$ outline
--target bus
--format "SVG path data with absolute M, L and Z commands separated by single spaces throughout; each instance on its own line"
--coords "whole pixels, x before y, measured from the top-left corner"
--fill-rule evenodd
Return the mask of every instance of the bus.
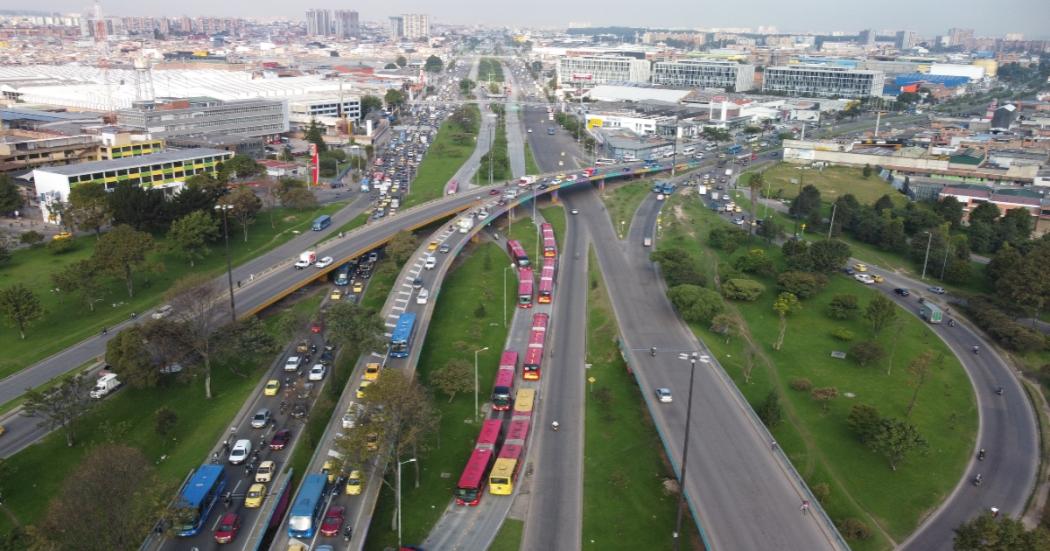
M 328 482 L 327 473 L 310 473 L 304 480 L 294 501 L 289 517 L 287 531 L 288 536 L 294 538 L 312 538 L 325 507 L 325 502 L 323 498 Z
M 350 281 L 350 277 L 351 267 L 349 263 L 348 263 L 341 266 L 336 270 L 334 278 L 334 284 L 337 286 L 347 286 Z
M 207 464 L 200 466 L 183 487 L 177 506 L 180 512 L 175 530 L 178 535 L 184 537 L 191 537 L 198 534 L 206 521 L 213 507 L 222 495 L 227 483 L 224 467 L 220 465 Z
M 548 304 L 552 302 L 553 298 L 555 271 L 555 263 L 553 258 L 546 258 L 542 267 L 539 285 L 537 301 L 542 304 Z
M 528 267 L 530 264 L 529 259 L 523 247 L 519 241 L 515 240 L 508 240 L 506 245 L 508 253 L 518 267 Z
M 531 268 L 520 268 L 519 273 L 518 304 L 519 308 L 526 309 L 531 308 L 533 299 L 534 283 L 533 273 Z
M 538 313 L 533 315 L 533 320 L 527 349 L 523 366 L 523 380 L 539 380 L 541 375 L 541 367 L 545 343 L 546 332 L 549 316 L 543 313 Z
M 475 506 L 479 503 L 487 481 L 488 472 L 495 457 L 496 449 L 501 442 L 502 430 L 502 421 L 498 419 L 491 419 L 483 422 L 479 436 L 454 491 L 455 500 L 457 505 Z
M 314 220 L 312 226 L 312 231 L 319 231 L 323 230 L 331 225 L 332 221 L 331 216 L 327 215 L 321 215 Z
M 540 226 L 543 249 L 543 256 L 548 258 L 557 256 L 557 244 L 553 228 L 550 223 L 545 222 Z
M 393 358 L 403 358 L 408 356 L 413 335 L 416 316 L 415 312 L 404 312 L 399 317 L 391 336 L 389 356 Z
M 534 410 L 537 390 L 533 388 L 522 388 L 516 392 L 512 416 L 512 420 L 526 419 L 530 419 Z
M 738 144 L 732 144 L 726 148 L 726 153 L 733 155 L 740 153 L 743 149 L 742 145 Z
M 513 419 L 509 426 L 508 434 L 493 466 L 489 478 L 489 490 L 492 495 L 511 495 L 513 491 L 513 486 L 521 466 L 524 462 L 525 449 L 530 425 L 529 418 Z
M 508 410 L 511 406 L 511 396 L 518 359 L 518 352 L 511 350 L 505 350 L 501 356 L 498 370 L 492 396 L 493 410 L 498 411 L 503 411 Z

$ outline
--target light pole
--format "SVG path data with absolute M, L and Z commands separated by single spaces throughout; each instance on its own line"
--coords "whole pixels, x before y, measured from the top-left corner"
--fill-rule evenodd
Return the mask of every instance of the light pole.
M 478 360 L 479 353 L 489 350 L 489 347 L 485 347 L 474 351 L 474 367 L 475 383 L 474 387 L 475 401 L 475 420 L 477 420 L 479 413 L 479 383 Z
M 687 401 L 687 412 L 682 459 L 679 475 L 679 497 L 676 514 L 676 523 L 673 535 L 674 539 L 674 549 L 677 551 L 680 547 L 680 537 L 682 518 L 682 511 L 684 502 L 686 474 L 693 396 L 694 387 L 695 367 L 697 360 L 707 365 L 711 359 L 705 355 L 701 356 L 696 351 L 688 356 L 691 365 L 689 389 Z
M 228 216 L 227 211 L 233 208 L 233 205 L 227 204 L 218 204 L 214 208 L 222 211 L 224 232 L 225 250 L 227 269 L 231 315 L 231 321 L 236 323 L 236 317 L 232 271 L 232 266 L 229 247 L 228 222 Z
M 397 518 L 398 540 L 398 547 L 401 548 L 402 539 L 401 502 L 401 468 L 404 464 L 413 463 L 418 460 L 414 457 L 402 462 L 399 460 L 397 471 Z
M 507 325 L 507 302 L 506 298 L 507 290 L 507 271 L 513 269 L 514 265 L 513 264 L 504 268 L 503 275 L 503 319 L 504 327 L 508 326 Z
M 924 261 L 921 279 L 925 281 L 925 278 L 929 256 L 931 244 L 932 244 L 932 232 L 928 231 L 928 243 L 926 248 Z

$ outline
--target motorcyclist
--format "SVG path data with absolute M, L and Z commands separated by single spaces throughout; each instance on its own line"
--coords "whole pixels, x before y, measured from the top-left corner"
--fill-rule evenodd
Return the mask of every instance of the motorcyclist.
M 656 356 L 657 348 L 654 346 L 653 345 L 650 349 L 650 354 L 653 358 L 654 357 Z
M 955 322 L 954 319 L 949 319 L 948 324 L 950 327 L 954 327 L 955 326 Z
M 979 349 L 980 349 L 979 345 L 973 345 L 972 349 L 974 353 L 975 354 L 979 354 Z
M 552 422 L 552 428 L 554 431 L 558 431 L 560 425 L 559 424 L 556 420 Z
M 981 474 L 977 474 L 973 481 L 974 485 L 978 486 L 982 484 L 983 478 Z
M 986 455 L 986 450 L 983 448 L 981 448 L 978 453 L 978 460 L 983 461 Z

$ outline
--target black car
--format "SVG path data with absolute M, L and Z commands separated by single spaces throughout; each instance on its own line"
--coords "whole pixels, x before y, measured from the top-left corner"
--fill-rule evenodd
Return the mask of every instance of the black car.
M 307 405 L 305 401 L 298 401 L 292 406 L 290 414 L 292 418 L 300 419 L 305 417 L 307 413 L 308 409 Z
M 897 288 L 893 291 L 898 295 L 904 297 L 906 297 L 910 295 L 910 291 L 908 289 L 904 288 Z
M 414 289 L 418 289 L 422 287 L 423 283 L 422 279 L 417 277 L 412 282 L 412 286 Z

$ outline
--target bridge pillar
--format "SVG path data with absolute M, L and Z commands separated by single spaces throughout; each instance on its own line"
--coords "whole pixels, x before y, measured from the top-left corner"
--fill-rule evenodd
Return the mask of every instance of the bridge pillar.
M 599 190 L 600 193 L 604 193 L 605 183 L 605 178 L 598 180 L 598 184 Z
M 558 204 L 558 190 L 556 189 L 554 190 L 553 190 L 550 196 L 551 198 L 551 204 L 554 205 Z

